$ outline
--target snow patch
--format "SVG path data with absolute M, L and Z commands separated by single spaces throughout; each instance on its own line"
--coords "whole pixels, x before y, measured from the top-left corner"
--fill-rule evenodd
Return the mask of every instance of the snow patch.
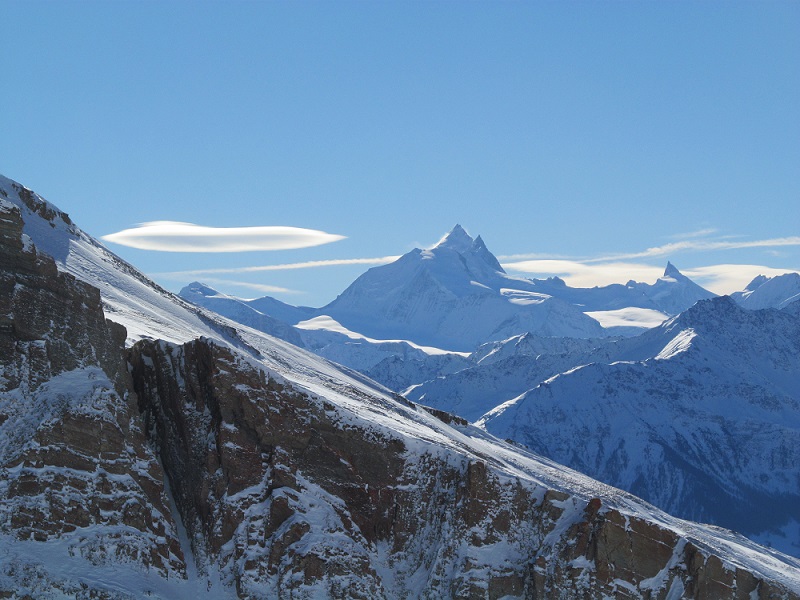
M 691 342 L 697 335 L 695 331 L 691 328 L 682 331 L 671 340 L 661 351 L 655 358 L 655 360 L 668 360 L 683 352 L 687 351 L 691 346 Z
M 470 353 L 466 352 L 458 352 L 446 350 L 429 346 L 423 346 L 407 340 L 382 340 L 374 339 L 348 329 L 331 317 L 326 315 L 323 315 L 300 322 L 295 326 L 299 329 L 312 331 L 317 330 L 329 331 L 342 334 L 353 340 L 360 340 L 375 344 L 390 343 L 404 343 L 429 355 L 440 355 L 451 354 L 468 357 Z
M 614 327 L 630 327 L 651 328 L 656 327 L 668 319 L 670 317 L 663 312 L 653 309 L 632 307 L 622 308 L 623 309 L 600 311 L 590 311 L 583 313 L 599 322 L 602 327 L 606 329 Z

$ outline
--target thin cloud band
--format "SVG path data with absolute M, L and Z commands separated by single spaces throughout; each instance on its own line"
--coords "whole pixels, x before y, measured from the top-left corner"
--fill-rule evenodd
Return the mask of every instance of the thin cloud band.
M 102 236 L 105 241 L 139 249 L 166 252 L 238 252 L 288 250 L 317 246 L 345 239 L 343 236 L 310 229 L 274 226 L 219 228 L 201 226 L 190 223 L 167 221 L 158 221 L 141 224 L 137 227 Z

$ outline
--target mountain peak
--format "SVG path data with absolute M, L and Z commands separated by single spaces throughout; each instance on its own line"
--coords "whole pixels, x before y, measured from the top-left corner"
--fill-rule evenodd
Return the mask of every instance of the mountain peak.
M 459 224 L 456 224 L 449 233 L 444 236 L 433 248 L 446 248 L 454 250 L 459 253 L 463 253 L 467 251 L 473 246 L 474 240 Z
M 685 277 L 670 261 L 668 261 L 665 269 L 663 277 L 669 277 L 677 279 L 681 279 Z
M 506 273 L 496 258 L 488 249 L 485 244 L 480 235 L 474 240 L 469 252 L 481 259 L 485 263 L 493 270 L 502 273 Z
M 220 293 L 206 284 L 198 281 L 194 281 L 187 285 L 180 291 L 179 295 L 184 296 L 188 294 L 198 294 L 205 297 L 211 297 L 220 295 Z
M 746 286 L 745 291 L 753 291 L 755 290 L 768 281 L 769 278 L 762 274 L 757 276 Z

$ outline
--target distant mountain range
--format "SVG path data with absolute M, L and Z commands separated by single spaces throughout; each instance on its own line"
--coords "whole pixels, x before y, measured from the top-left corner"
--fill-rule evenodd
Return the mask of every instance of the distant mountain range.
M 600 339 L 618 335 L 631 336 L 646 331 L 701 300 L 715 297 L 668 263 L 664 275 L 653 284 L 633 282 L 590 288 L 572 288 L 559 278 L 533 279 L 508 276 L 480 237 L 474 239 L 458 224 L 433 248 L 412 250 L 393 263 L 368 270 L 331 303 L 321 308 L 295 307 L 269 297 L 247 300 L 225 295 L 197 281 L 181 289 L 180 297 L 244 324 L 309 349 L 318 354 L 366 374 L 398 392 L 441 375 L 448 375 L 476 364 L 469 356 L 484 344 L 498 343 L 521 334 L 548 340 L 547 345 L 558 345 L 557 339 Z M 497 396 L 485 397 L 480 405 L 490 404 Z M 512 380 L 521 378 L 519 373 L 504 382 L 504 390 Z
M 321 308 L 293 307 L 268 297 L 248 301 L 226 296 L 199 282 L 192 283 L 181 291 L 181 297 L 242 322 L 257 322 L 262 314 L 304 329 L 346 330 L 374 340 L 400 340 L 449 351 L 471 352 L 480 344 L 526 333 L 547 337 L 593 338 L 616 334 L 637 334 L 688 308 L 699 300 L 711 298 L 714 294 L 697 285 L 668 263 L 663 277 L 651 284 L 633 282 L 592 288 L 573 288 L 557 277 L 541 280 L 508 276 L 480 237 L 473 239 L 457 224 L 437 245 L 429 249 L 414 249 L 393 263 L 369 269 L 332 302 Z M 275 324 L 264 324 L 265 330 L 276 334 Z

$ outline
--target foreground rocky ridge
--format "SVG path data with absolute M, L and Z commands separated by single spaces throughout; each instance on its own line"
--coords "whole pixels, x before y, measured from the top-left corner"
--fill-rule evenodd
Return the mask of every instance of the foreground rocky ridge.
M 105 319 L 98 290 L 66 274 L 59 273 L 51 257 L 43 256 L 22 236 L 22 221 L 18 209 L 0 200 L 0 415 L 0 550 L 7 535 L 17 542 L 34 542 L 41 547 L 54 543 L 62 545 L 68 555 L 98 566 L 130 561 L 163 577 L 184 576 L 184 561 L 163 484 L 163 472 L 143 430 L 125 361 L 123 328 Z M 0 590 L 9 591 L 20 589 L 38 596 L 48 590 L 52 579 L 46 565 L 30 566 L 17 555 L 0 552 Z
M 180 598 L 214 597 L 527 598 L 619 597 L 800 598 L 800 563 L 757 546 L 732 533 L 676 520 L 632 497 L 494 439 L 461 420 L 394 398 L 299 350 L 244 329 L 225 338 L 202 338 L 183 343 L 143 339 L 125 350 L 123 330 L 104 319 L 98 290 L 59 272 L 24 239 L 20 209 L 0 200 L 1 315 L 0 444 L 0 595 L 7 597 Z
M 154 422 L 162 455 L 184 518 L 202 554 L 234 574 L 238 594 L 258 598 L 268 589 L 281 598 L 321 589 L 327 597 L 370 598 L 500 598 L 504 597 L 555 598 L 622 596 L 650 598 L 677 597 L 734 598 L 792 596 L 789 591 L 730 565 L 675 532 L 638 516 L 605 506 L 600 498 L 588 499 L 547 488 L 503 472 L 489 460 L 443 451 L 430 443 L 411 448 L 402 436 L 373 428 L 341 412 L 323 398 L 296 391 L 212 341 L 200 340 L 179 347 L 157 342 L 140 342 L 131 351 L 135 384 L 147 419 Z

